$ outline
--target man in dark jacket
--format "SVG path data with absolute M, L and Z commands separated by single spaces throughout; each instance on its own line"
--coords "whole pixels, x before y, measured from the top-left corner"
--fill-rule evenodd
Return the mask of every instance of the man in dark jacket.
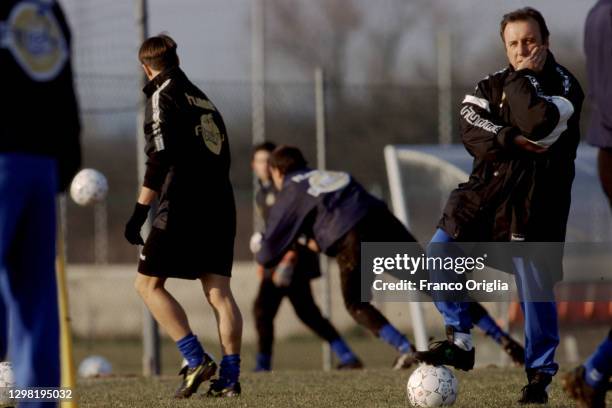
M 302 245 L 296 243 L 283 257 L 276 268 L 265 268 L 258 264 L 259 290 L 253 306 L 253 311 L 258 339 L 258 348 L 255 371 L 270 371 L 272 367 L 272 353 L 274 338 L 274 320 L 284 296 L 289 299 L 299 319 L 321 338 L 329 343 L 330 348 L 336 355 L 339 361 L 338 369 L 359 369 L 363 365 L 328 319 L 323 316 L 313 297 L 310 280 L 320 277 L 319 256 Z M 254 237 L 260 236 L 265 229 L 270 211 L 274 204 L 278 193 L 269 174 L 268 161 L 270 155 L 276 146 L 270 142 L 265 142 L 254 147 L 252 159 L 252 167 L 259 184 L 255 200 L 257 212 L 263 220 L 260 232 L 255 232 Z M 251 248 L 255 254 L 258 248 Z
M 451 193 L 429 251 L 436 251 L 436 243 L 459 241 L 495 241 L 564 242 L 570 204 L 576 151 L 579 140 L 579 121 L 583 95 L 580 85 L 567 69 L 557 63 L 548 48 L 549 33 L 541 13 L 531 8 L 524 8 L 505 15 L 501 23 L 501 34 L 510 66 L 487 77 L 477 85 L 475 93 L 465 97 L 461 110 L 461 127 L 463 144 L 474 159 L 473 170 L 469 180 Z M 553 290 L 554 283 L 562 278 L 561 255 L 552 262 L 539 263 L 537 259 L 516 258 L 512 260 L 525 318 L 526 369 L 529 383 L 523 389 L 520 403 L 545 403 L 548 399 L 546 388 L 559 367 L 554 361 L 554 353 L 559 341 L 556 309 Z M 422 361 L 438 364 L 447 364 L 467 370 L 474 366 L 474 351 L 470 332 L 472 325 L 468 313 L 469 304 L 441 299 L 435 303 L 446 321 L 448 340 L 417 356 Z M 528 301 L 533 290 L 547 302 Z M 441 279 L 462 280 L 463 276 L 451 273 Z
M 200 280 L 208 301 L 215 311 L 223 356 L 219 379 L 213 381 L 208 392 L 209 396 L 234 396 L 240 394 L 239 374 L 242 319 L 230 288 L 236 218 L 233 192 L 229 177 L 230 159 L 229 143 L 223 119 L 214 105 L 201 90 L 191 83 L 179 66 L 176 43 L 165 34 L 146 39 L 140 48 L 139 58 L 150 81 L 143 89 L 148 98 L 145 120 L 146 153 L 148 157 L 143 185 L 133 213 L 125 228 L 125 237 L 132 244 L 144 244 L 140 259 L 135 285 L 138 292 L 153 315 L 174 341 L 188 364 L 182 371 L 183 382 L 175 394 L 176 398 L 189 398 L 200 385 L 214 374 L 216 366 L 191 331 L 185 312 L 181 306 L 164 287 L 168 277 Z M 149 213 L 150 205 L 159 195 L 159 205 L 146 243 L 141 239 L 140 230 Z
M 55 197 L 58 192 L 64 192 L 80 165 L 80 124 L 71 68 L 71 36 L 61 8 L 55 1 L 10 1 L 0 1 L 0 64 L 4 78 L 11 83 L 4 87 L 0 103 L 2 118 L 0 122 L 0 286 L 0 357 L 5 358 L 9 343 L 16 385 L 20 389 L 35 387 L 58 387 L 60 383 L 58 306 L 55 271 L 56 237 L 56 214 Z M 31 402 L 30 407 L 56 406 L 54 402 Z M 11 330 L 7 332 L 7 323 L 10 319 Z

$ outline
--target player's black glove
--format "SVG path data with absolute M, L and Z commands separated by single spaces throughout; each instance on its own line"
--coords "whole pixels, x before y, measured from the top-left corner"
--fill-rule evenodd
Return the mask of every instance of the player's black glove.
M 124 235 L 128 242 L 134 245 L 144 245 L 144 242 L 140 234 L 140 231 L 148 216 L 150 206 L 136 203 L 133 214 L 128 221 L 126 225 Z

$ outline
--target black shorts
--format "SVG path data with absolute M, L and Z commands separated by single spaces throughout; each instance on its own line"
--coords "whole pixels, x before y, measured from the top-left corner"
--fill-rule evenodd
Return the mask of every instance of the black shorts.
M 191 241 L 186 243 L 177 239 L 165 230 L 153 227 L 141 252 L 138 267 L 138 272 L 148 276 L 171 278 L 191 279 L 192 280 L 200 278 L 204 274 L 213 274 L 230 277 L 232 268 L 234 237 L 218 237 L 214 240 L 195 242 Z

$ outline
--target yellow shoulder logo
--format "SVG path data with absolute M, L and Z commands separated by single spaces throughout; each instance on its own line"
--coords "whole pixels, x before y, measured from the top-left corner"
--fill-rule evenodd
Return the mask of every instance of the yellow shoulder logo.
M 5 24 L 6 29 L 2 43 L 2 47 L 7 48 L 11 51 L 15 59 L 24 71 L 34 80 L 43 82 L 53 80 L 63 69 L 68 58 L 68 46 L 60 25 L 50 9 L 41 7 L 35 4 L 27 2 L 20 2 L 12 10 Z

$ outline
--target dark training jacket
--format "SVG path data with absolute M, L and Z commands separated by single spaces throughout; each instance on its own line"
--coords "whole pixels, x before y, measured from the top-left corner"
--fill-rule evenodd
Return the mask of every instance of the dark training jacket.
M 468 182 L 462 184 L 452 192 L 443 213 L 439 226 L 456 239 L 479 241 L 510 241 L 514 232 L 528 241 L 563 242 L 571 198 L 571 187 L 574 176 L 574 161 L 580 137 L 578 125 L 583 98 L 583 93 L 577 81 L 566 69 L 555 62 L 553 56 L 549 53 L 543 71 L 537 74 L 529 70 L 515 71 L 510 67 L 489 76 L 479 83 L 473 95 L 466 95 L 461 107 L 461 135 L 465 147 L 474 158 L 473 169 Z M 546 153 L 536 154 L 523 151 L 514 145 L 513 139 L 520 134 L 535 142 L 550 146 Z
M 297 257 L 298 261 L 294 269 L 294 273 L 298 274 L 308 279 L 313 279 L 321 276 L 319 258 L 318 254 L 310 250 L 305 246 L 299 243 L 294 243 L 293 248 L 297 253 Z M 276 198 L 278 191 L 274 186 L 273 181 L 266 183 L 259 182 L 255 197 L 257 213 L 261 216 L 264 226 L 261 232 L 265 232 L 265 226 L 267 225 L 270 212 L 276 202 Z
M 257 216 L 261 218 L 261 226 L 257 228 L 262 232 L 265 230 L 265 226 L 269 217 L 270 210 L 275 203 L 278 192 L 271 180 L 264 184 L 259 180 L 255 196 L 255 203 L 257 214 Z
M 236 212 L 232 186 L 229 178 L 230 162 L 230 148 L 225 126 L 221 115 L 206 95 L 193 84 L 179 68 L 175 67 L 162 72 L 146 85 L 144 91 L 148 98 L 146 108 L 144 125 L 146 142 L 145 151 L 148 157 L 143 185 L 160 193 L 160 202 L 153 226 L 168 231 L 181 241 L 198 242 L 234 238 L 236 226 Z
M 80 141 L 80 123 L 73 83 L 71 64 L 71 35 L 63 13 L 58 3 L 54 1 L 22 1 L 6 0 L 0 2 L 0 65 L 5 83 L 0 100 L 0 110 L 2 117 L 0 124 L 0 154 L 10 152 L 49 156 L 57 159 L 60 191 L 64 191 L 81 164 Z
M 366 192 L 363 187 L 347 173 L 304 169 L 285 175 L 283 187 L 277 196 L 275 205 L 271 208 L 266 230 L 263 237 L 261 250 L 257 254 L 257 262 L 267 267 L 273 267 L 301 234 L 314 239 L 323 253 L 333 256 L 333 245 L 351 229 L 373 208 L 386 207 L 385 203 Z
M 580 137 L 579 120 L 584 95 L 578 82 L 567 69 L 557 63 L 549 51 L 543 71 L 537 74 L 529 70 L 515 71 L 510 67 L 489 76 L 479 82 L 473 95 L 466 95 L 461 107 L 461 136 L 466 149 L 474 158 L 473 169 L 469 179 L 452 192 L 445 207 L 439 226 L 456 239 L 463 241 L 512 241 L 564 242 L 571 200 L 571 188 L 575 173 L 574 162 Z M 521 134 L 535 143 L 549 147 L 547 152 L 538 154 L 527 152 L 515 146 L 513 139 Z

